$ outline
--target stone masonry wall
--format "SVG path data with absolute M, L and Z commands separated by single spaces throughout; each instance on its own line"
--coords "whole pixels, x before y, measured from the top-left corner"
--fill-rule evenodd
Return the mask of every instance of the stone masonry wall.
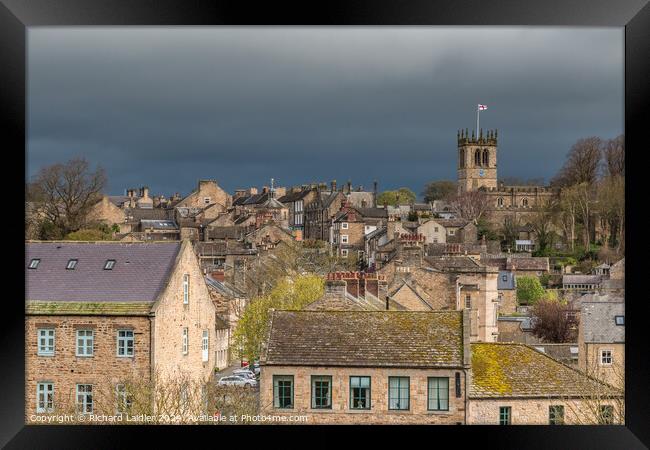
M 25 318 L 25 411 L 27 423 L 31 421 L 30 416 L 36 412 L 37 382 L 50 382 L 54 384 L 54 398 L 55 412 L 70 412 L 74 408 L 76 392 L 76 384 L 93 384 L 95 412 L 115 413 L 114 393 L 116 384 L 130 379 L 148 380 L 150 375 L 150 317 L 107 316 L 50 316 L 30 315 Z M 94 329 L 93 357 L 76 357 L 76 333 L 78 329 Z M 55 350 L 53 356 L 38 356 L 38 332 L 39 328 L 53 328 L 55 332 Z M 117 357 L 117 332 L 123 329 L 130 329 L 134 331 L 134 355 L 130 357 Z
M 280 366 L 262 366 L 260 382 L 260 413 L 271 415 L 308 415 L 307 424 L 450 424 L 465 423 L 465 374 L 463 370 L 439 369 L 362 368 L 302 367 Z M 388 410 L 388 376 L 410 376 L 410 409 L 403 411 Z M 350 393 L 349 384 L 349 376 L 371 376 L 371 410 L 349 410 Z M 427 411 L 428 377 L 449 377 L 449 411 Z M 294 375 L 294 410 L 278 409 L 273 407 L 273 375 Z M 332 376 L 332 409 L 311 409 L 311 375 L 323 375 Z M 461 398 L 455 396 L 455 372 L 461 372 Z

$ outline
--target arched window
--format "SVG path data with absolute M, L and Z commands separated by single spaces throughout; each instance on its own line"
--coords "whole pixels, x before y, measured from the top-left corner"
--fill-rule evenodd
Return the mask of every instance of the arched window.
M 497 200 L 497 206 L 499 207 L 503 207 L 503 198 L 501 197 L 500 196 Z
M 483 166 L 488 167 L 489 165 L 489 153 L 488 149 L 484 149 L 483 152 L 483 158 L 482 156 L 483 162 Z
M 523 198 L 522 201 L 522 206 L 524 207 L 528 207 L 528 200 L 527 198 Z
M 465 166 L 465 150 L 463 147 L 460 151 L 460 157 L 459 155 L 460 160 L 459 164 L 461 168 L 464 168 Z
M 475 161 L 475 166 L 481 166 L 481 154 L 480 150 L 477 149 L 475 152 L 474 163 Z

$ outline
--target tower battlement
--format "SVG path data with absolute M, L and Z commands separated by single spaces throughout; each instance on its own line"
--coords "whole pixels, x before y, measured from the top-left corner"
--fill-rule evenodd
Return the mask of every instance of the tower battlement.
M 487 130 L 485 136 L 483 133 L 483 129 L 479 130 L 479 136 L 475 136 L 475 132 L 473 130 L 470 137 L 469 129 L 461 130 L 463 129 L 457 131 L 457 141 L 459 146 L 464 145 L 497 145 L 498 133 L 498 129 L 492 130 Z

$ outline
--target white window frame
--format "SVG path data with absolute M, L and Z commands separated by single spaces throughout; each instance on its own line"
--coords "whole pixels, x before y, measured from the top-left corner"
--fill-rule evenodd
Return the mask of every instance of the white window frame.
M 72 259 L 69 259 L 66 266 L 66 270 L 73 270 L 75 269 L 78 262 L 78 259 L 74 258 L 70 258 Z
M 37 331 L 37 354 L 40 356 L 53 356 L 55 353 L 55 328 L 39 328 Z M 46 344 L 42 347 L 42 340 L 45 340 Z M 51 346 L 48 344 L 51 338 Z
M 36 413 L 48 413 L 54 411 L 54 382 L 43 381 L 37 383 L 36 396 Z M 43 399 L 41 401 L 41 394 L 43 395 Z
M 448 231 L 448 235 L 455 235 L 455 230 L 453 229 L 449 229 Z
M 76 384 L 76 409 L 79 414 L 89 414 L 93 413 L 94 404 L 93 403 L 93 384 Z M 80 387 L 84 386 L 84 390 L 80 392 Z M 80 396 L 82 396 L 82 400 L 80 402 Z M 87 390 L 88 386 L 91 389 Z M 88 406 L 90 406 L 89 411 Z
M 40 262 L 40 259 L 38 258 L 34 258 L 30 260 L 30 263 L 28 267 L 30 269 L 37 269 L 38 266 Z
M 182 333 L 182 352 L 183 356 L 188 354 L 189 342 L 189 331 L 188 327 L 184 327 Z
M 342 222 L 341 225 L 341 229 L 348 229 L 349 227 L 348 223 L 346 222 Z
M 124 384 L 116 384 L 116 414 L 122 414 L 127 413 L 131 410 L 132 404 L 132 399 Z M 123 407 L 124 409 L 120 408 Z
M 341 252 L 341 257 L 343 258 L 347 258 L 348 256 L 348 250 L 346 249 L 342 249 Z
M 189 274 L 185 273 L 183 276 L 183 283 L 182 281 L 183 289 L 183 304 L 189 304 L 190 288 L 189 283 L 190 285 L 190 278 Z
M 348 237 L 348 235 L 341 235 L 341 244 L 348 244 L 349 240 Z
M 612 349 L 600 349 L 599 354 L 600 365 L 605 366 L 611 366 L 613 363 L 613 353 Z M 606 351 L 609 355 L 609 362 L 605 362 L 605 355 Z
M 130 329 L 121 329 L 117 331 L 117 356 L 120 357 L 132 358 L 134 355 L 135 339 L 134 330 Z M 130 353 L 129 352 L 129 342 L 131 342 Z M 124 350 L 124 354 L 120 354 L 120 350 Z
M 104 266 L 104 270 L 111 270 L 114 268 L 116 261 L 117 260 L 111 259 L 107 259 Z
M 209 359 L 209 330 L 203 330 L 202 339 L 202 361 L 206 363 Z
M 94 357 L 94 329 L 80 329 L 76 331 L 76 357 Z M 80 340 L 84 342 L 81 348 L 80 346 Z M 83 353 L 80 353 L 80 348 L 84 349 Z M 90 346 L 87 344 L 90 340 Z M 90 353 L 87 352 L 90 347 Z M 86 334 L 90 331 L 90 335 Z

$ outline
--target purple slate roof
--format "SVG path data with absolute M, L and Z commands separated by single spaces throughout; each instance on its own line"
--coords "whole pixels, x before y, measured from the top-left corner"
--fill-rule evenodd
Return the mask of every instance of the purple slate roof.
M 26 282 L 26 300 L 49 301 L 102 302 L 106 301 L 125 302 L 154 302 L 168 279 L 180 249 L 181 242 L 161 243 L 121 243 L 27 242 L 26 247 L 25 274 Z M 66 270 L 69 259 L 78 259 L 75 270 Z M 104 270 L 105 262 L 110 259 L 115 259 L 115 264 L 112 270 Z M 30 261 L 36 258 L 40 259 L 37 269 L 28 269 Z

